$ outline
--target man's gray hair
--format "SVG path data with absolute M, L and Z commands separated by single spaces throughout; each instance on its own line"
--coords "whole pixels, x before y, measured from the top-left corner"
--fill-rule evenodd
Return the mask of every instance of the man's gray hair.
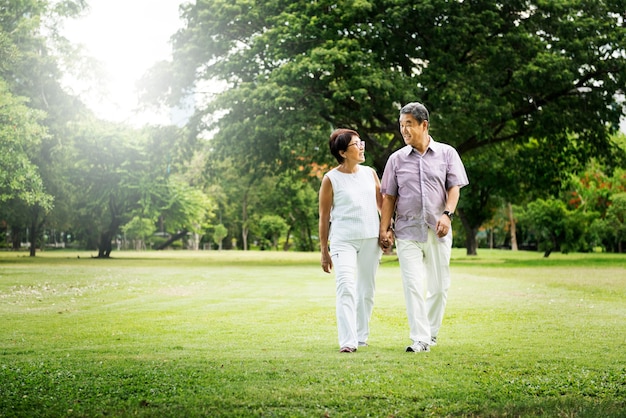
M 424 120 L 429 121 L 429 113 L 426 107 L 422 104 L 418 102 L 411 102 L 402 107 L 400 111 L 400 115 L 405 114 L 410 114 L 421 124 Z

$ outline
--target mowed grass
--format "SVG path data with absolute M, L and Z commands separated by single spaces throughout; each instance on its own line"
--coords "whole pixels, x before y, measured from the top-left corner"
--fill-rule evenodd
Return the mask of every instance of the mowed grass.
M 439 344 L 428 353 L 404 353 L 409 340 L 397 258 L 385 255 L 378 274 L 376 301 L 368 346 L 351 355 L 339 354 L 336 335 L 334 276 L 322 273 L 317 253 L 247 252 L 114 252 L 111 260 L 91 259 L 89 253 L 44 252 L 31 259 L 23 253 L 0 253 L 0 417 L 43 417 L 139 416 L 144 417 L 383 417 L 461 416 L 492 417 L 626 417 L 626 256 L 605 254 L 553 254 L 545 260 L 540 253 L 480 250 L 478 257 L 466 257 L 463 250 L 453 251 L 452 284 Z

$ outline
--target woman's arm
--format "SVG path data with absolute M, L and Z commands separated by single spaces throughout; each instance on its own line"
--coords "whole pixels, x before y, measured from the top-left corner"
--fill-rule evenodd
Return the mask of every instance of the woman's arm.
M 328 245 L 330 221 L 330 214 L 333 198 L 332 184 L 327 176 L 324 176 L 319 193 L 319 222 L 318 231 L 320 240 L 321 260 L 322 269 L 329 274 L 333 266 L 329 252 Z

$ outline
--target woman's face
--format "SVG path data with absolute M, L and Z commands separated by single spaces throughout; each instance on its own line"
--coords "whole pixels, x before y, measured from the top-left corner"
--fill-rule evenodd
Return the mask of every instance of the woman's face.
M 365 161 L 364 151 L 365 147 L 365 142 L 360 139 L 357 135 L 353 135 L 343 155 L 346 161 L 349 161 L 357 163 L 361 163 Z

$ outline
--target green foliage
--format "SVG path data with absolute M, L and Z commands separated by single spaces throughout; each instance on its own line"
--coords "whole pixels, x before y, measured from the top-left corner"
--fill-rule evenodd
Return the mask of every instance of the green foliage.
M 602 241 L 608 243 L 607 247 L 620 253 L 624 251 L 623 243 L 626 243 L 626 193 L 619 193 L 612 196 L 610 204 L 607 210 L 606 215 L 603 219 L 595 219 L 592 225 L 592 229 Z
M 286 173 L 268 178 L 266 182 L 268 191 L 262 195 L 258 210 L 265 214 L 275 214 L 281 217 L 288 226 L 285 250 L 290 246 L 289 241 L 292 236 L 295 249 L 299 251 L 316 251 L 317 245 L 313 243 L 312 238 L 317 229 L 317 216 L 318 212 L 317 191 L 319 187 L 310 177 L 306 178 L 308 167 L 302 167 L 302 171 L 296 173 Z
M 270 242 L 271 246 L 276 250 L 278 250 L 278 241 L 281 236 L 288 230 L 288 226 L 283 218 L 277 215 L 265 215 L 260 218 L 258 226 L 262 237 Z
M 142 218 L 135 216 L 127 223 L 120 228 L 124 233 L 128 239 L 139 240 L 144 241 L 156 231 L 155 223 L 152 219 Z
M 553 251 L 560 251 L 564 253 L 575 251 L 588 251 L 592 249 L 592 242 L 590 242 L 589 228 L 593 220 L 599 215 L 594 212 L 579 210 L 568 210 L 565 203 L 553 198 L 547 200 L 539 199 L 528 204 L 526 208 L 518 210 L 518 217 L 520 225 L 530 230 L 535 236 L 546 257 Z
M 616 242 L 626 241 L 626 193 L 620 193 L 613 196 L 611 204 L 607 212 L 606 220 L 615 228 L 615 236 Z
M 181 178 L 171 177 L 165 182 L 167 189 L 166 195 L 160 196 L 162 200 L 155 202 L 160 205 L 158 210 L 170 231 L 175 231 L 183 229 L 198 233 L 203 230 L 206 222 L 213 214 L 214 209 L 212 200 L 201 190 L 191 186 L 185 182 Z
M 10 65 L 15 59 L 18 54 L 18 50 L 12 43 L 9 37 L 2 31 L 0 31 L 0 72 L 6 71 Z
M 569 200 L 568 204 L 573 207 L 583 207 L 590 210 L 598 211 L 604 217 L 609 205 L 612 195 L 618 193 L 626 191 L 626 170 L 622 168 L 616 168 L 611 175 L 605 166 L 599 164 L 595 161 L 592 161 L 584 172 L 579 175 L 572 176 L 568 186 L 570 190 Z
M 64 177 L 62 168 L 68 165 L 68 146 L 67 141 L 70 122 L 80 113 L 86 113 L 84 105 L 65 91 L 61 85 L 62 73 L 59 66 L 62 61 L 67 64 L 70 60 L 67 49 L 57 48 L 60 44 L 59 29 L 67 17 L 74 16 L 86 7 L 85 0 L 44 1 L 32 0 L 4 2 L 0 9 L 0 77 L 4 94 L 5 86 L 16 97 L 27 98 L 23 103 L 31 112 L 41 111 L 33 121 L 41 125 L 41 133 L 36 142 L 26 149 L 27 160 L 38 168 L 24 176 L 24 172 L 8 171 L 15 181 L 30 181 L 36 185 L 24 187 L 27 192 L 31 187 L 43 190 L 48 194 L 48 202 L 30 203 L 25 209 L 21 200 L 10 201 L 5 208 L 7 212 L 14 214 L 3 219 L 9 222 L 13 241 L 20 240 L 19 233 L 29 228 L 31 245 L 41 239 L 44 225 L 66 231 L 72 208 L 67 205 L 72 199 L 70 195 L 71 179 Z M 23 168 L 27 166 L 25 159 L 18 159 Z M 35 248 L 31 246 L 31 255 L 35 255 Z
M 618 52 L 624 48 L 624 25 L 621 4 L 609 1 L 596 2 L 591 8 L 586 1 L 516 3 L 435 1 L 417 4 L 408 1 L 358 2 L 349 1 L 330 4 L 323 2 L 229 2 L 220 0 L 186 5 L 183 12 L 188 25 L 174 37 L 175 59 L 172 64 L 174 95 L 183 93 L 199 80 L 221 79 L 231 87 L 200 113 L 224 110 L 222 119 L 216 119 L 215 147 L 228 154 L 257 165 L 279 162 L 288 167 L 289 159 L 280 150 L 308 150 L 307 155 L 315 155 L 311 146 L 324 144 L 330 126 L 353 126 L 371 143 L 376 167 L 381 170 L 384 157 L 401 144 L 396 125 L 398 104 L 418 99 L 431 108 L 433 132 L 463 152 L 497 143 L 550 138 L 554 147 L 543 151 L 558 156 L 569 131 L 580 136 L 575 148 L 582 157 L 609 149 L 604 122 L 617 123 L 622 110 L 613 104 L 613 97 L 623 84 L 625 58 Z M 597 117 L 589 122 L 589 108 Z
M 186 26 L 173 37 L 174 58 L 170 65 L 160 64 L 153 74 L 156 79 L 170 81 L 163 86 L 164 95 L 174 102 L 194 92 L 205 83 L 222 82 L 228 88 L 199 107 L 192 123 L 194 132 L 211 132 L 212 159 L 231 159 L 244 176 L 273 175 L 295 169 L 303 161 L 330 165 L 333 161 L 326 148 L 329 132 L 336 127 L 354 127 L 367 142 L 367 161 L 381 174 L 388 155 L 403 144 L 397 124 L 399 106 L 418 99 L 431 110 L 431 132 L 434 138 L 454 145 L 467 163 L 471 186 L 462 197 L 465 233 L 470 237 L 504 200 L 522 204 L 529 199 L 557 194 L 570 173 L 581 169 L 592 156 L 614 162 L 620 158 L 610 138 L 625 110 L 615 102 L 626 83 L 625 31 L 622 2 L 577 0 L 552 2 L 451 1 L 441 0 L 418 2 L 405 0 L 324 2 L 271 0 L 263 2 L 218 0 L 189 3 L 182 8 Z
M 69 193 L 74 215 L 71 224 L 85 248 L 98 248 L 101 256 L 107 257 L 111 250 L 111 242 L 120 233 L 120 228 L 134 218 L 145 219 L 159 219 L 164 232 L 176 233 L 180 231 L 200 232 L 205 228 L 208 220 L 212 215 L 213 203 L 205 193 L 184 177 L 183 156 L 186 150 L 182 145 L 181 134 L 174 129 L 156 129 L 136 130 L 127 126 L 101 122 L 91 119 L 85 119 L 72 124 L 71 147 L 73 164 L 60 171 L 65 177 L 72 180 Z M 171 144 L 181 145 L 172 150 Z
M 135 216 L 126 224 L 121 227 L 121 230 L 124 234 L 124 238 L 133 242 L 136 250 L 142 250 L 146 249 L 145 243 L 148 237 L 150 237 L 156 230 L 154 219 L 140 218 L 139 216 Z
M 221 251 L 222 246 L 222 242 L 224 238 L 228 235 L 228 231 L 226 227 L 222 224 L 218 224 L 214 226 L 213 238 L 213 242 L 215 242 L 218 246 Z
M 40 123 L 44 116 L 41 112 L 28 108 L 24 98 L 17 98 L 8 91 L 5 83 L 0 78 L 0 147 L 1 151 L 0 156 L 0 202 L 6 202 L 10 200 L 23 203 L 26 207 L 39 206 L 47 210 L 52 209 L 53 197 L 46 193 L 38 168 L 32 161 L 33 151 L 47 134 L 45 128 Z

